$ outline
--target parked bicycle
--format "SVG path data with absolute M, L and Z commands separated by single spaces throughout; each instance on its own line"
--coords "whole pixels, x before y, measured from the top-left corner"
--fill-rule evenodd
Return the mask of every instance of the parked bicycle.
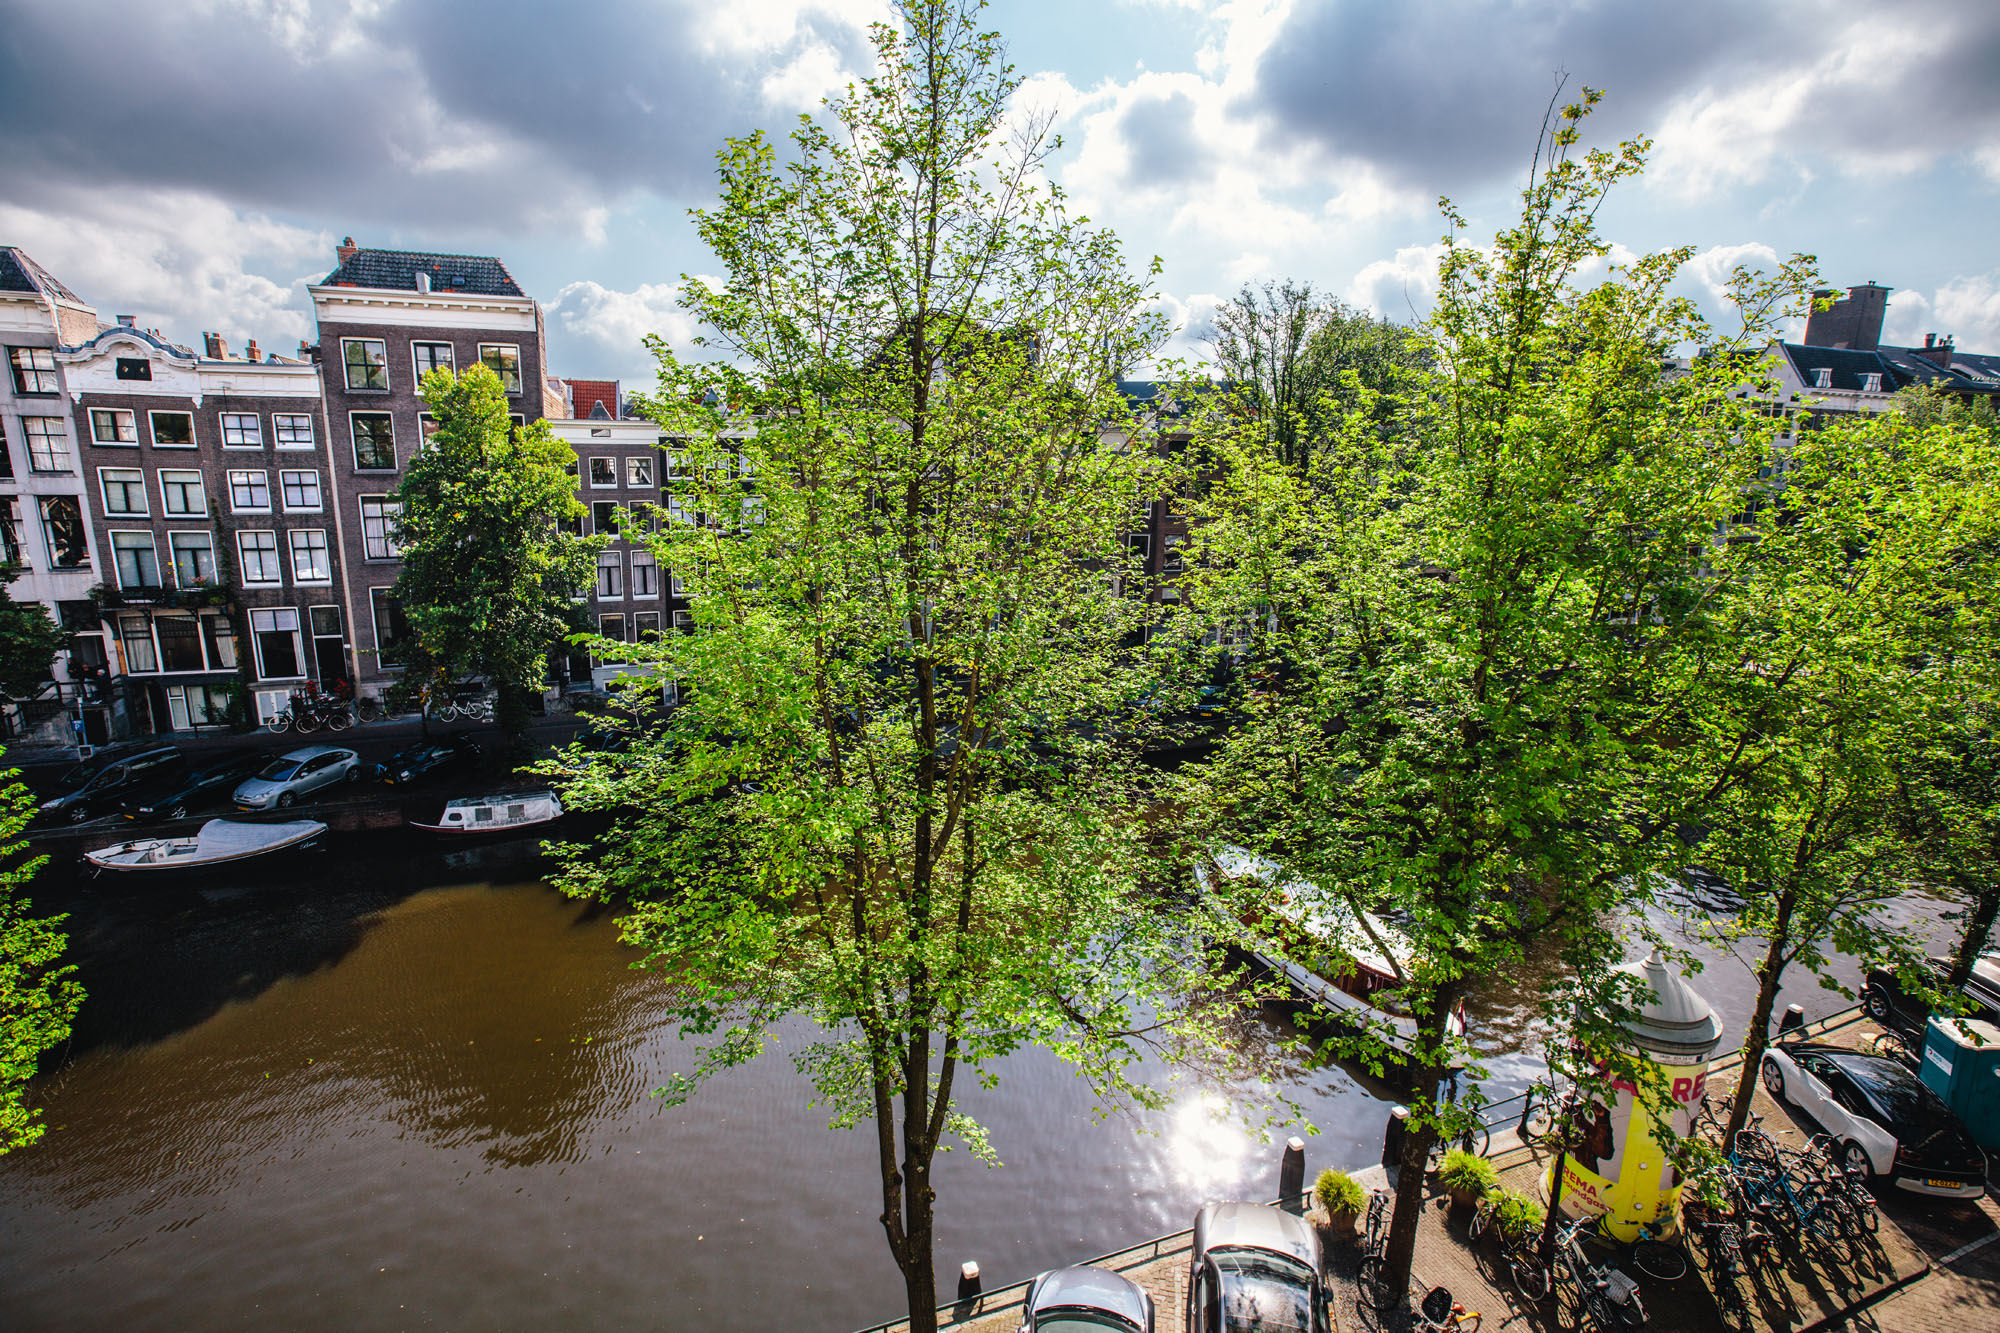
M 323 728 L 334 731 L 344 730 L 353 722 L 345 701 L 309 683 L 306 688 L 292 693 L 285 708 L 266 722 L 268 730 L 278 735 L 292 729 L 306 735 Z
M 1483 1318 L 1479 1312 L 1467 1312 L 1445 1287 L 1437 1286 L 1430 1289 L 1419 1303 L 1412 1326 L 1416 1333 L 1477 1333 Z
M 1403 1292 L 1395 1289 L 1386 1281 L 1385 1264 L 1390 1196 L 1387 1191 L 1371 1191 L 1363 1242 L 1363 1255 L 1357 1268 L 1356 1279 L 1360 1298 L 1373 1309 L 1385 1312 L 1394 1307 L 1403 1296 Z
M 1582 1238 L 1594 1225 L 1593 1219 L 1580 1219 L 1560 1228 L 1556 1234 L 1555 1273 L 1559 1286 L 1568 1289 L 1578 1309 L 1600 1333 L 1615 1333 L 1644 1326 L 1647 1320 L 1638 1284 L 1618 1268 L 1593 1262 L 1583 1249 Z
M 1489 1231 L 1497 1237 L 1506 1277 L 1528 1303 L 1537 1304 L 1548 1296 L 1550 1289 L 1550 1272 L 1540 1253 L 1539 1235 L 1529 1232 L 1510 1232 L 1500 1219 L 1501 1203 L 1490 1197 L 1481 1201 L 1468 1228 L 1469 1237 L 1475 1241 Z
M 1741 1289 L 1741 1281 L 1748 1271 L 1742 1231 L 1735 1221 L 1707 1221 L 1694 1224 L 1694 1230 L 1702 1237 L 1710 1284 L 1727 1326 L 1739 1329 L 1747 1328 L 1749 1311 Z

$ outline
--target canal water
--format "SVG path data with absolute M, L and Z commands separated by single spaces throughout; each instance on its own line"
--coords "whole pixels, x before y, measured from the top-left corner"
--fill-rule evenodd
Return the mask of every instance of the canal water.
M 633 969 L 609 911 L 568 901 L 531 878 L 532 865 L 417 858 L 333 862 L 261 888 L 143 893 L 116 886 L 42 887 L 38 907 L 71 912 L 72 952 L 92 996 L 65 1062 L 38 1087 L 52 1128 L 40 1145 L 0 1159 L 0 1325 L 6 1328 L 641 1328 L 842 1331 L 894 1315 L 902 1292 L 876 1218 L 880 1193 L 868 1131 L 830 1131 L 786 1053 L 808 1030 L 783 1028 L 773 1049 L 676 1108 L 648 1095 L 691 1055 L 659 1018 L 658 981 Z M 1362 1077 L 1343 1068 L 1265 1059 L 1262 1078 L 1180 1090 L 1166 1112 L 1098 1115 L 1085 1085 L 1051 1057 L 1030 1051 L 1000 1063 L 998 1087 L 965 1095 L 1006 1164 L 992 1169 L 954 1151 L 938 1170 L 940 1266 L 978 1258 L 991 1286 L 1186 1226 L 1204 1199 L 1272 1196 L 1279 1151 L 1214 1111 L 1282 1091 L 1315 1129 L 1308 1167 L 1375 1161 L 1388 1101 Z M 1519 996 L 1496 988 L 1472 1015 L 1505 1090 L 1533 1076 L 1534 1060 L 1502 1053 L 1532 1040 Z M 1740 1036 L 1748 980 L 1725 960 L 1700 979 Z M 1281 1025 L 1253 1017 L 1243 1031 L 1253 1061 Z M 1845 1002 L 1817 989 L 1794 997 L 1821 1013 Z M 1931 930 L 1935 907 L 1914 904 L 1911 921 Z

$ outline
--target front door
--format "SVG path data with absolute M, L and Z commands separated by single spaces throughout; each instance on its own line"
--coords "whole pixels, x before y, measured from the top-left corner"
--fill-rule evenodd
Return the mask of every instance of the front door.
M 329 688 L 337 682 L 351 682 L 343 640 L 340 612 L 338 606 L 313 606 L 309 612 L 313 644 L 315 673 L 322 686 Z

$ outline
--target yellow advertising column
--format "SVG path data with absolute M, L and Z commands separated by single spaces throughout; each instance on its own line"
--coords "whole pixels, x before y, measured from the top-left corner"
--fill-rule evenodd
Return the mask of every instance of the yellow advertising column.
M 1619 969 L 1636 976 L 1654 996 L 1626 1026 L 1627 1048 L 1648 1063 L 1646 1082 L 1657 1076 L 1659 1091 L 1666 1094 L 1670 1106 L 1661 1109 L 1657 1093 L 1645 1104 L 1632 1082 L 1616 1079 L 1611 1104 L 1593 1100 L 1567 1154 L 1560 1198 L 1561 1211 L 1572 1217 L 1604 1215 L 1606 1231 L 1622 1240 L 1638 1240 L 1644 1228 L 1675 1218 L 1680 1181 L 1664 1146 L 1669 1126 L 1674 1135 L 1687 1135 L 1701 1102 L 1709 1060 L 1723 1033 L 1720 1020 L 1706 1000 L 1667 968 L 1656 949 L 1651 957 Z

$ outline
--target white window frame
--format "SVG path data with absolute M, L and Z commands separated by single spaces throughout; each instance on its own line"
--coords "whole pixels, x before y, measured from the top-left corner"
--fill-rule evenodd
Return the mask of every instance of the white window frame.
M 316 469 L 286 469 L 280 471 L 280 498 L 285 513 L 319 513 L 324 511 L 324 495 L 319 474 Z M 301 503 L 296 505 L 292 503 L 291 492 L 294 486 L 293 478 L 309 478 L 313 500 L 310 504 Z
M 1862 387 L 1864 392 L 1873 393 L 1880 393 L 1882 389 L 1882 374 L 1878 372 L 1865 372 L 1862 376 Z
M 627 489 L 643 489 L 650 490 L 654 484 L 654 475 L 653 458 L 643 455 L 628 455 L 625 460 L 625 481 Z
M 373 635 L 373 653 L 376 659 L 378 669 L 385 672 L 406 670 L 406 663 L 388 663 L 383 660 L 382 654 L 383 638 L 379 620 L 379 610 L 383 601 L 375 596 L 379 592 L 386 593 L 393 597 L 393 589 L 375 585 L 366 590 L 366 598 L 369 608 L 371 631 Z
M 30 473 L 42 475 L 73 475 L 75 470 L 65 418 L 58 416 L 24 415 L 21 420 Z M 37 441 L 41 442 L 50 466 L 39 466 L 36 456 Z
M 386 393 L 393 389 L 393 382 L 389 373 L 386 339 L 378 338 L 341 338 L 341 357 L 343 369 L 343 384 L 349 392 Z M 352 377 L 353 364 L 348 353 L 348 347 L 355 344 L 372 344 L 381 349 L 380 369 L 383 382 L 379 387 L 354 384 Z
M 632 633 L 630 642 L 634 644 L 657 642 L 661 636 L 660 613 L 656 611 L 632 612 Z M 645 633 L 640 624 L 641 620 L 648 620 L 652 621 L 650 638 L 640 637 Z
M 253 412 L 222 412 L 217 414 L 223 449 L 244 450 L 259 450 L 263 448 L 262 426 L 260 414 Z M 230 437 L 233 429 L 239 437 L 238 442 L 232 443 Z M 249 422 L 247 429 L 247 442 L 243 423 Z
M 194 413 L 175 410 L 148 410 L 149 427 L 148 432 L 149 442 L 154 449 L 196 449 L 199 443 L 199 436 Z M 189 422 L 189 439 L 187 443 L 161 443 L 157 433 L 157 420 L 167 417 L 182 417 Z
M 588 488 L 592 490 L 619 489 L 619 474 L 618 461 L 615 456 L 602 456 L 594 455 L 589 457 Z M 600 463 L 604 464 L 610 475 L 610 481 L 599 481 L 596 476 L 597 467 Z
M 231 469 L 225 475 L 230 494 L 230 509 L 232 513 L 267 514 L 273 512 L 268 469 Z M 240 502 L 238 492 L 239 478 L 245 479 L 245 489 L 253 491 L 261 489 L 263 496 L 262 505 Z
M 143 537 L 151 553 L 156 575 L 164 573 L 160 569 L 158 546 L 154 533 L 150 530 L 110 529 L 107 534 L 112 557 L 112 569 L 115 582 L 120 589 L 131 587 L 137 588 L 166 586 L 162 578 L 150 584 L 138 582 L 127 585 L 119 559 L 119 538 Z
M 447 355 L 446 364 L 440 368 L 449 370 L 452 374 L 456 375 L 455 354 L 455 346 L 452 342 L 426 339 L 412 339 L 409 345 L 413 375 L 412 384 L 419 384 L 425 372 L 418 359 L 418 347 L 442 347 L 446 349 Z
M 91 426 L 91 439 L 94 444 L 107 447 L 138 447 L 135 411 L 125 408 L 94 408 L 88 409 Z M 100 413 L 111 418 L 115 438 L 107 439 L 98 433 L 98 420 Z
M 150 499 L 143 469 L 123 467 L 99 467 L 97 470 L 104 515 L 108 518 L 118 519 L 150 517 Z M 139 509 L 114 509 L 109 498 L 109 475 L 114 471 L 129 477 L 136 474 Z M 121 488 L 128 488 L 136 483 L 121 477 Z
M 169 518 L 208 517 L 208 509 L 203 474 L 197 469 L 156 469 L 156 476 L 163 502 L 163 514 Z M 192 478 L 192 493 L 200 507 L 195 509 L 177 510 L 172 507 L 171 498 L 176 489 L 184 496 L 190 492 L 188 478 Z M 169 476 L 176 479 L 171 484 L 175 490 L 169 490 Z
M 16 394 L 24 396 L 54 396 L 60 393 L 60 382 L 54 357 L 54 349 L 28 346 L 9 346 L 8 360 Z M 37 386 L 41 385 L 46 375 L 48 387 L 26 387 L 30 375 Z
M 360 509 L 365 560 L 374 561 L 394 560 L 400 558 L 400 548 L 395 541 L 393 529 L 400 517 L 400 504 L 387 495 L 363 495 L 358 497 Z M 379 505 L 379 512 L 375 517 L 382 525 L 381 547 L 384 553 L 377 556 L 371 549 L 368 530 L 371 519 L 369 512 L 370 501 Z
M 649 551 L 634 551 L 631 557 L 627 589 L 629 597 L 636 600 L 657 600 L 660 594 L 660 584 L 659 567 L 656 559 Z M 651 591 L 643 592 L 639 590 L 638 571 L 642 568 L 649 569 L 651 573 Z
M 625 568 L 623 558 L 616 551 L 599 552 L 595 568 L 594 596 L 601 601 L 624 600 Z M 605 575 L 608 571 L 614 575 L 609 581 L 614 586 L 607 592 Z
M 525 391 L 525 382 L 522 372 L 522 361 L 519 344 L 495 343 L 479 343 L 478 348 L 478 356 L 481 364 L 486 364 L 486 355 L 489 350 L 500 351 L 511 351 L 513 355 L 513 374 L 515 382 L 511 388 L 507 387 L 505 377 L 499 369 L 489 366 L 502 381 L 503 389 L 511 396 L 518 396 Z
M 306 678 L 309 664 L 302 640 L 298 611 L 292 607 L 254 608 L 249 612 L 250 637 L 258 680 L 296 680 Z M 294 655 L 299 671 L 293 676 L 274 677 L 267 672 L 262 654 L 261 633 L 283 633 L 283 627 L 274 622 L 288 614 L 291 619 L 290 632 L 293 638 Z M 273 623 L 271 628 L 260 631 L 257 621 L 267 616 Z
M 175 586 L 185 589 L 194 586 L 193 579 L 183 581 L 178 556 L 182 547 L 176 544 L 182 539 L 198 539 L 208 552 L 209 580 L 211 584 L 215 582 L 217 569 L 215 555 L 213 536 L 208 530 L 170 530 L 167 535 L 169 563 L 174 572 Z
M 1814 369 L 1812 387 L 1816 389 L 1831 389 L 1831 369 L 1827 367 L 1819 367 Z
M 292 582 L 296 585 L 309 585 L 330 584 L 332 580 L 332 550 L 327 530 L 319 528 L 292 529 L 287 534 L 287 551 L 290 557 Z M 302 573 L 300 568 L 301 538 L 317 537 L 319 542 L 318 552 L 324 567 L 323 573 Z
M 274 413 L 272 417 L 274 447 L 278 449 L 312 449 L 317 447 L 312 413 Z M 303 424 L 303 441 L 298 437 Z
M 258 530 L 241 530 L 236 533 L 239 578 L 245 586 L 266 587 L 281 586 L 283 581 L 283 555 L 274 530 L 262 529 Z M 270 538 L 269 557 L 276 576 L 269 578 L 253 578 L 250 552 L 246 545 L 246 538 Z M 261 558 L 257 563 L 262 564 Z

